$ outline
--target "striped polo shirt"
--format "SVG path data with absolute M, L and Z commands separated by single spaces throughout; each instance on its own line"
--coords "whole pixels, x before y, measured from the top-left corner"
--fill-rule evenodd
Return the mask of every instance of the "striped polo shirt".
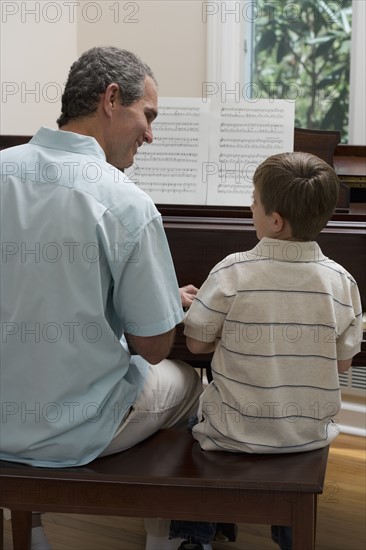
M 316 242 L 286 241 L 264 238 L 251 251 L 231 254 L 213 268 L 185 318 L 185 334 L 200 341 L 218 341 L 212 361 L 213 380 L 203 393 L 200 401 L 199 422 L 194 428 L 193 433 L 203 449 L 238 451 L 258 453 L 298 452 L 324 447 L 340 432 L 335 422 L 341 402 L 337 365 L 337 360 L 349 359 L 359 352 L 362 335 L 362 309 L 357 284 L 353 278 L 343 267 L 324 256 Z

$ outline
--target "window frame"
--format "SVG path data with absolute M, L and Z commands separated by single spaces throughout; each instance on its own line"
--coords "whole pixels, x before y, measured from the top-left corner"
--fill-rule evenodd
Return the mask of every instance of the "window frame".
M 252 24 L 253 18 L 253 10 L 256 2 L 249 2 L 245 0 L 227 0 L 220 3 L 220 9 L 216 16 L 207 18 L 207 82 L 217 84 L 216 89 L 220 90 L 222 98 L 238 97 L 238 90 L 245 99 L 249 80 L 245 76 L 251 73 L 252 56 L 248 55 L 253 41 Z M 348 143 L 354 145 L 366 145 L 366 117 L 365 106 L 366 88 L 365 65 L 366 40 L 363 27 L 366 20 L 366 2 L 362 0 L 352 0 L 353 15 L 352 20 L 350 83 L 349 133 Z

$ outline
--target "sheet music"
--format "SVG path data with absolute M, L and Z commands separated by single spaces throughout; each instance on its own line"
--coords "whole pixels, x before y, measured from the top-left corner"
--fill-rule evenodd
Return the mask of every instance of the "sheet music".
M 158 204 L 183 204 L 235 206 L 249 206 L 252 201 L 252 177 L 257 166 L 267 157 L 274 154 L 293 150 L 295 103 L 285 100 L 271 100 L 263 99 L 255 101 L 242 100 L 239 104 L 235 101 L 203 103 L 201 98 L 159 98 L 159 116 L 153 124 L 153 144 L 143 144 L 135 158 L 135 163 L 125 173 Z
M 207 187 L 202 184 L 201 172 L 203 163 L 208 161 L 208 105 L 203 104 L 201 98 L 159 98 L 159 114 L 152 127 L 153 133 L 153 143 L 143 145 L 137 154 L 133 166 L 125 172 L 139 187 L 151 196 L 155 203 L 168 204 L 205 204 Z
M 207 205 L 246 206 L 251 205 L 253 188 L 252 181 L 253 175 L 257 166 L 270 155 L 293 150 L 295 103 L 284 100 L 272 100 L 262 99 L 256 102 L 244 100 L 240 103 L 233 102 L 219 103 L 213 103 L 211 107 L 209 157 L 209 164 L 203 167 L 203 183 L 207 188 Z

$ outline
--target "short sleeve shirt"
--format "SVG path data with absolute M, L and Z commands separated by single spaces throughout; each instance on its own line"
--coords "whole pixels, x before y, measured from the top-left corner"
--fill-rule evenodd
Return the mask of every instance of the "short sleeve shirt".
M 185 319 L 185 335 L 203 342 L 218 342 L 211 363 L 213 380 L 201 396 L 199 415 L 200 421 L 193 429 L 193 435 L 205 450 L 224 450 L 261 453 L 301 452 L 325 446 L 336 436 L 339 430 L 333 420 L 340 408 L 341 399 L 337 360 L 351 358 L 360 351 L 362 336 L 362 308 L 356 281 L 343 267 L 324 256 L 316 242 L 298 242 L 263 238 L 254 249 L 230 255 L 213 268 L 198 293 Z
M 41 128 L 28 144 L 2 151 L 1 201 L 2 237 L 1 293 L 2 340 L 1 385 L 2 412 L 0 442 L 2 459 L 15 460 L 41 466 L 74 466 L 90 462 L 108 445 L 121 420 L 141 391 L 148 366 L 145 361 L 135 365 L 119 341 L 124 332 L 142 336 L 154 336 L 168 331 L 181 321 L 183 316 L 175 272 L 160 215 L 150 198 L 121 172 L 106 162 L 104 151 L 95 139 L 74 133 Z

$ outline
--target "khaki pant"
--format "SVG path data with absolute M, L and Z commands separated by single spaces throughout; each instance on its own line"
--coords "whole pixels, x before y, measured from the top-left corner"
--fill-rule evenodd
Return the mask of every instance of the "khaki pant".
M 199 376 L 193 368 L 182 361 L 175 361 L 167 359 L 156 365 L 151 365 L 141 394 L 119 426 L 112 441 L 100 456 L 104 456 L 125 450 L 135 445 L 155 433 L 159 430 L 187 425 L 190 417 L 196 414 L 198 406 L 198 399 L 202 391 L 202 385 Z

